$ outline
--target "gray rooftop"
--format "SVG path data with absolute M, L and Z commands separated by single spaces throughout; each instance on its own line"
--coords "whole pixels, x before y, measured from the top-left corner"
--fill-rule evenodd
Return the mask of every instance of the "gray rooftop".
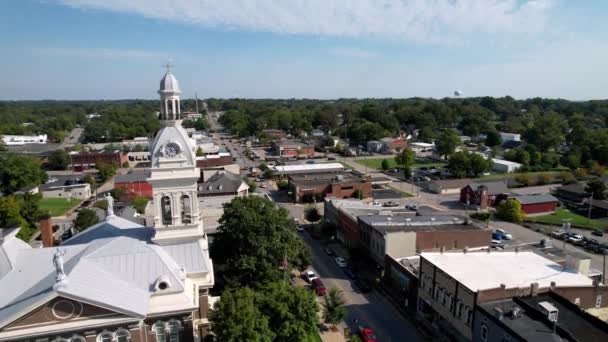
M 510 192 L 505 183 L 501 181 L 498 181 L 494 182 L 472 183 L 468 184 L 473 190 L 477 190 L 480 186 L 484 186 L 487 187 L 488 193 L 489 194 L 505 194 Z
M 207 195 L 221 194 L 232 193 L 236 193 L 238 189 L 244 182 L 242 178 L 229 172 L 218 172 L 211 177 L 205 182 L 198 184 L 198 192 L 204 196 Z
M 141 182 L 145 182 L 148 177 L 149 179 L 150 175 L 150 170 L 148 169 L 138 169 L 134 170 L 130 170 L 125 174 L 120 174 L 115 177 L 115 183 L 126 183 Z
M 482 228 L 471 223 L 465 218 L 461 216 L 453 215 L 415 216 L 411 217 L 400 215 L 365 215 L 357 217 L 359 220 L 376 230 L 383 233 L 398 231 L 410 231 L 451 230 L 478 230 Z
M 537 194 L 535 195 L 521 195 L 511 197 L 514 198 L 518 200 L 521 204 L 535 204 L 540 203 L 555 202 L 559 202 L 556 198 L 549 194 Z
M 186 294 L 183 273 L 208 272 L 209 261 L 204 250 L 195 242 L 164 246 L 157 245 L 151 241 L 155 229 L 140 225 L 116 216 L 109 216 L 107 220 L 91 227 L 75 236 L 59 247 L 34 249 L 11 236 L 4 238 L 0 244 L 0 327 L 20 317 L 23 312 L 40 305 L 56 297 L 60 296 L 86 302 L 134 317 L 143 317 L 147 315 L 151 297 L 157 295 L 152 284 L 160 278 L 167 279 L 171 285 L 164 293 L 173 293 L 187 302 L 192 302 Z M 57 248 L 65 250 L 64 261 L 66 281 L 56 286 L 56 270 L 53 264 L 53 256 Z

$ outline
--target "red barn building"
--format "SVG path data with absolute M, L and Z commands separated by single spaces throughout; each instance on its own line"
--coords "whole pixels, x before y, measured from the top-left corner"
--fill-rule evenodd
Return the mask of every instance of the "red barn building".
M 149 170 L 146 169 L 142 170 L 131 170 L 125 174 L 120 174 L 116 176 L 115 181 L 115 188 L 122 188 L 126 197 L 133 198 L 138 196 L 142 196 L 147 198 L 152 199 L 152 191 L 153 189 L 151 184 L 146 181 L 150 174 Z
M 466 204 L 479 206 L 480 209 L 486 209 L 487 207 L 496 205 L 502 200 L 507 198 L 509 190 L 503 182 L 490 182 L 486 183 L 471 183 L 460 190 L 460 201 Z
M 510 197 L 520 202 L 523 211 L 526 215 L 539 214 L 549 214 L 555 212 L 558 202 L 556 198 L 551 195 L 547 194 L 541 194 L 537 195 L 523 195 Z

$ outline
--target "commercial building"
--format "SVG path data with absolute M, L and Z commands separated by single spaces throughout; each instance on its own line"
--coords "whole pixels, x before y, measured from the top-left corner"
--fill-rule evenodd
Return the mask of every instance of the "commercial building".
M 527 295 L 535 295 L 553 291 L 584 308 L 593 307 L 595 302 L 591 303 L 582 300 L 588 295 L 598 292 L 598 286 L 593 284 L 592 279 L 574 269 L 553 262 L 533 252 L 465 252 L 420 253 L 418 300 L 418 313 L 423 322 L 437 327 L 458 340 L 469 341 L 473 339 L 475 312 L 478 305 L 493 301 Z M 605 286 L 601 290 L 605 292 Z
M 45 134 L 43 135 L 30 135 L 32 136 L 24 135 L 0 135 L 5 146 L 14 146 L 30 144 L 47 144 L 47 135 Z
M 354 173 L 342 172 L 335 173 L 332 172 L 328 173 L 302 174 L 295 174 L 288 177 L 290 193 L 295 201 L 311 201 L 315 199 L 319 201 L 328 196 L 339 198 L 353 198 L 359 191 L 362 197 L 370 197 L 372 193 L 372 188 L 370 180 Z
M 114 183 L 114 187 L 123 189 L 125 197 L 132 198 L 139 196 L 145 197 L 151 199 L 153 192 L 152 185 L 146 181 L 150 176 L 150 169 L 138 169 L 136 170 L 130 170 L 125 174 L 118 174 L 115 178 Z
M 325 173 L 339 173 L 344 171 L 344 166 L 340 163 L 319 163 L 317 164 L 302 164 L 280 165 L 271 166 L 270 168 L 274 176 L 285 176 L 303 174 L 312 175 L 310 174 Z
M 98 163 L 112 164 L 118 167 L 122 167 L 123 163 L 128 161 L 128 156 L 120 151 L 111 151 L 113 152 L 106 151 L 84 152 L 69 152 L 70 160 L 70 168 L 76 171 L 81 171 L 87 169 L 94 168 L 97 162 Z
M 563 341 L 601 341 L 608 340 L 608 323 L 593 316 L 565 298 L 554 292 L 548 292 L 536 295 L 510 298 L 484 303 L 476 307 L 473 330 L 473 342 L 504 341 L 546 342 Z
M 472 223 L 466 218 L 453 215 L 416 216 L 410 217 L 399 215 L 365 215 L 358 217 L 361 233 L 361 244 L 368 252 L 371 258 L 380 266 L 385 265 L 385 257 L 388 253 L 394 258 L 401 258 L 415 255 L 423 251 L 436 250 L 443 248 L 447 250 L 454 249 L 461 249 L 465 247 L 484 247 L 489 245 L 491 240 L 491 231 Z
M 272 144 L 275 155 L 281 157 L 286 157 L 290 158 L 295 157 L 312 157 L 315 153 L 313 144 L 304 141 L 298 140 L 275 140 Z
M 512 173 L 517 171 L 523 166 L 522 164 L 506 160 L 494 158 L 492 158 L 493 165 L 492 166 L 492 170 L 496 172 L 503 173 Z
M 559 201 L 556 198 L 549 194 L 537 194 L 533 195 L 522 195 L 510 196 L 510 198 L 514 198 L 516 200 L 521 204 L 522 211 L 527 215 L 552 214 L 556 209 Z
M 415 152 L 417 153 L 424 152 L 432 152 L 435 148 L 435 144 L 433 143 L 417 142 L 413 142 L 409 144 L 410 149 Z
M 358 217 L 361 216 L 386 214 L 395 215 L 401 215 L 409 217 L 415 216 L 416 212 L 402 208 L 389 208 L 373 205 L 371 199 L 365 200 L 349 199 L 325 198 L 324 205 L 324 213 L 325 221 L 334 225 L 337 229 L 337 239 L 344 245 L 350 248 L 358 247 L 360 244 L 360 238 L 361 236 Z
M 579 206 L 583 205 L 590 196 L 585 190 L 586 182 L 579 182 L 571 184 L 563 185 L 556 188 L 554 195 L 559 198 L 563 202 L 572 205 Z
M 267 138 L 272 139 L 283 139 L 287 137 L 287 133 L 285 131 L 277 129 L 266 129 L 262 130 L 261 135 Z
M 406 311 L 411 314 L 417 313 L 418 291 L 418 278 L 420 263 L 420 258 L 418 255 L 407 257 L 395 258 L 388 254 L 385 256 L 384 273 L 382 280 L 382 286 L 386 289 L 386 293 L 391 297 L 394 303 L 402 310 Z
M 466 186 L 474 182 L 470 179 L 444 179 L 440 180 L 434 180 L 428 183 L 427 188 L 429 191 L 438 194 L 446 195 L 451 194 L 456 194 L 460 193 L 461 189 Z
M 52 178 L 46 183 L 39 186 L 37 190 L 41 193 L 43 198 L 60 198 L 85 200 L 91 197 L 91 188 L 89 184 L 84 182 L 81 178 L 76 178 L 71 176 L 65 177 L 56 176 Z

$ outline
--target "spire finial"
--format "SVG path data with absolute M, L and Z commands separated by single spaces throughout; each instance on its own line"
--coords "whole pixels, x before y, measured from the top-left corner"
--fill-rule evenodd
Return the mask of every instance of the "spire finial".
M 170 73 L 171 70 L 170 69 L 175 66 L 169 63 L 171 62 L 168 62 L 164 65 L 162 66 L 165 67 L 167 71 L 167 73 Z

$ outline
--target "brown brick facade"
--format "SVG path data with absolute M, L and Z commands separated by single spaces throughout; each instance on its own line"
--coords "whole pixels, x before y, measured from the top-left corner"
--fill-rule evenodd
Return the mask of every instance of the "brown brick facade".
M 443 247 L 447 250 L 454 249 L 463 249 L 465 246 L 470 248 L 488 246 L 491 240 L 491 236 L 492 232 L 489 230 L 464 230 L 460 231 L 454 230 L 422 231 L 416 233 L 416 249 L 419 251 L 426 251 L 436 249 Z

